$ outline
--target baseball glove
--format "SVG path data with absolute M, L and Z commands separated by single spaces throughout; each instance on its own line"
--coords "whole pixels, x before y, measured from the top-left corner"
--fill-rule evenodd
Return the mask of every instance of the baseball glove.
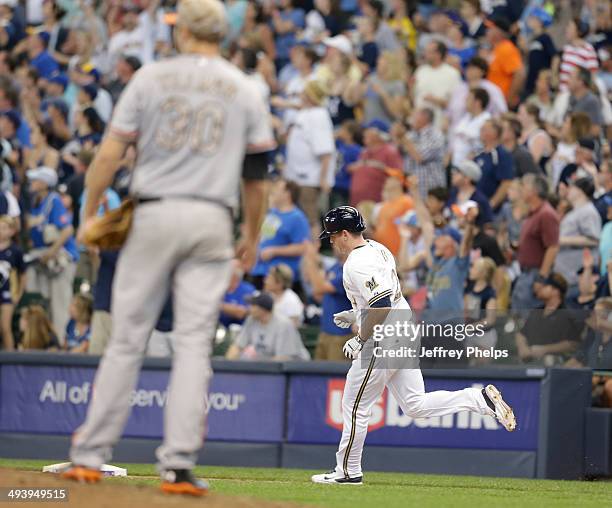
M 84 238 L 85 245 L 95 246 L 102 250 L 119 250 L 124 244 L 130 230 L 135 203 L 132 199 L 128 198 L 121 203 L 120 207 L 106 212 L 102 217 L 97 218 L 95 222 L 85 231 Z

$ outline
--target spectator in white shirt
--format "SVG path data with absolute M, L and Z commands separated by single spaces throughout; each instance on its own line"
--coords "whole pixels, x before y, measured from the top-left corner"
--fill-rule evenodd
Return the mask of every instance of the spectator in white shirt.
M 300 195 L 299 202 L 300 206 L 308 218 L 310 226 L 315 229 L 320 227 L 320 215 L 319 205 L 322 196 L 328 196 L 334 181 L 334 166 L 335 144 L 332 121 L 328 110 L 324 107 L 326 95 L 322 85 L 317 81 L 310 81 L 306 86 L 302 95 L 302 107 L 298 112 L 290 129 L 287 141 L 285 179 L 296 182 L 300 187 Z
M 148 11 L 139 14 L 140 10 L 135 4 L 127 4 L 122 7 L 122 30 L 116 33 L 110 38 L 108 47 L 109 69 L 115 69 L 116 63 L 121 55 L 125 55 L 136 56 L 144 64 L 152 62 L 154 54 L 154 38 L 153 21 Z
M 284 87 L 282 96 L 273 96 L 270 101 L 272 106 L 277 110 L 281 110 L 282 114 L 283 124 L 286 130 L 290 127 L 299 109 L 301 101 L 301 96 L 308 81 L 314 79 L 313 71 L 314 65 L 317 60 L 317 55 L 312 49 L 301 45 L 296 45 L 291 49 L 290 56 L 290 60 L 292 65 L 297 71 L 296 75 L 291 78 Z
M 441 114 L 447 107 L 453 91 L 461 84 L 461 76 L 458 70 L 445 62 L 447 47 L 442 41 L 434 40 L 426 46 L 424 55 L 426 63 L 418 67 L 414 75 L 414 101 L 417 108 L 429 107 L 433 109 L 436 114 L 436 125 L 440 125 Z
M 489 96 L 489 102 L 486 110 L 493 116 L 498 116 L 508 111 L 507 104 L 504 94 L 497 85 L 486 79 L 488 72 L 488 64 L 486 60 L 477 56 L 470 60 L 466 68 L 465 75 L 466 81 L 458 85 L 453 92 L 446 111 L 447 115 L 448 126 L 451 131 L 462 118 L 466 111 L 466 101 L 470 89 L 481 88 L 485 90 Z
M 264 280 L 264 290 L 272 295 L 275 303 L 274 308 L 275 313 L 287 317 L 297 326 L 302 325 L 304 314 L 304 306 L 298 295 L 293 291 L 292 287 L 294 276 L 292 269 L 283 262 L 271 268 Z
M 454 166 L 459 166 L 464 160 L 472 158 L 481 150 L 482 146 L 480 138 L 480 131 L 485 122 L 491 117 L 490 113 L 486 111 L 489 101 L 489 95 L 483 88 L 477 88 L 469 91 L 466 102 L 466 112 L 465 114 L 451 133 L 450 152 L 452 156 L 452 162 Z

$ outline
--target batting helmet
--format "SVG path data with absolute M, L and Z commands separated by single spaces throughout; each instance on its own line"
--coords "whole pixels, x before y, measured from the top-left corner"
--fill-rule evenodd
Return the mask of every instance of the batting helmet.
M 356 208 L 349 206 L 339 206 L 328 211 L 323 220 L 323 230 L 319 237 L 321 239 L 330 237 L 333 234 L 345 230 L 351 232 L 363 232 L 366 228 L 365 222 L 362 215 Z

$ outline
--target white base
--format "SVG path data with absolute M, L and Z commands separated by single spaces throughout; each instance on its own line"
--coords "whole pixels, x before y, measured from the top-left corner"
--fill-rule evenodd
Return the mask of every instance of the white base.
M 113 477 L 122 477 L 127 476 L 127 469 L 117 467 L 112 465 L 104 464 L 100 469 L 104 476 Z M 56 473 L 61 473 L 67 469 L 72 465 L 71 462 L 64 462 L 66 463 L 61 463 L 44 466 L 42 470 L 43 472 Z

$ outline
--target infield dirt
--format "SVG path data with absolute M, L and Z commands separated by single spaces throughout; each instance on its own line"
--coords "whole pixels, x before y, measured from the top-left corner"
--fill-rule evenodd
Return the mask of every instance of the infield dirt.
M 291 503 L 270 502 L 261 500 L 222 495 L 215 493 L 211 493 L 201 498 L 193 498 L 186 496 L 167 495 L 150 486 L 137 486 L 121 484 L 112 480 L 103 481 L 98 484 L 90 485 L 81 484 L 61 479 L 58 475 L 49 473 L 40 473 L 0 468 L 0 487 L 19 488 L 23 489 L 42 488 L 50 489 L 57 488 L 65 488 L 69 489 L 68 502 L 0 502 L 0 506 L 31 507 L 59 507 L 70 506 L 88 508 L 129 508 L 172 507 L 188 508 L 192 507 L 221 508 L 294 508 L 298 505 Z

